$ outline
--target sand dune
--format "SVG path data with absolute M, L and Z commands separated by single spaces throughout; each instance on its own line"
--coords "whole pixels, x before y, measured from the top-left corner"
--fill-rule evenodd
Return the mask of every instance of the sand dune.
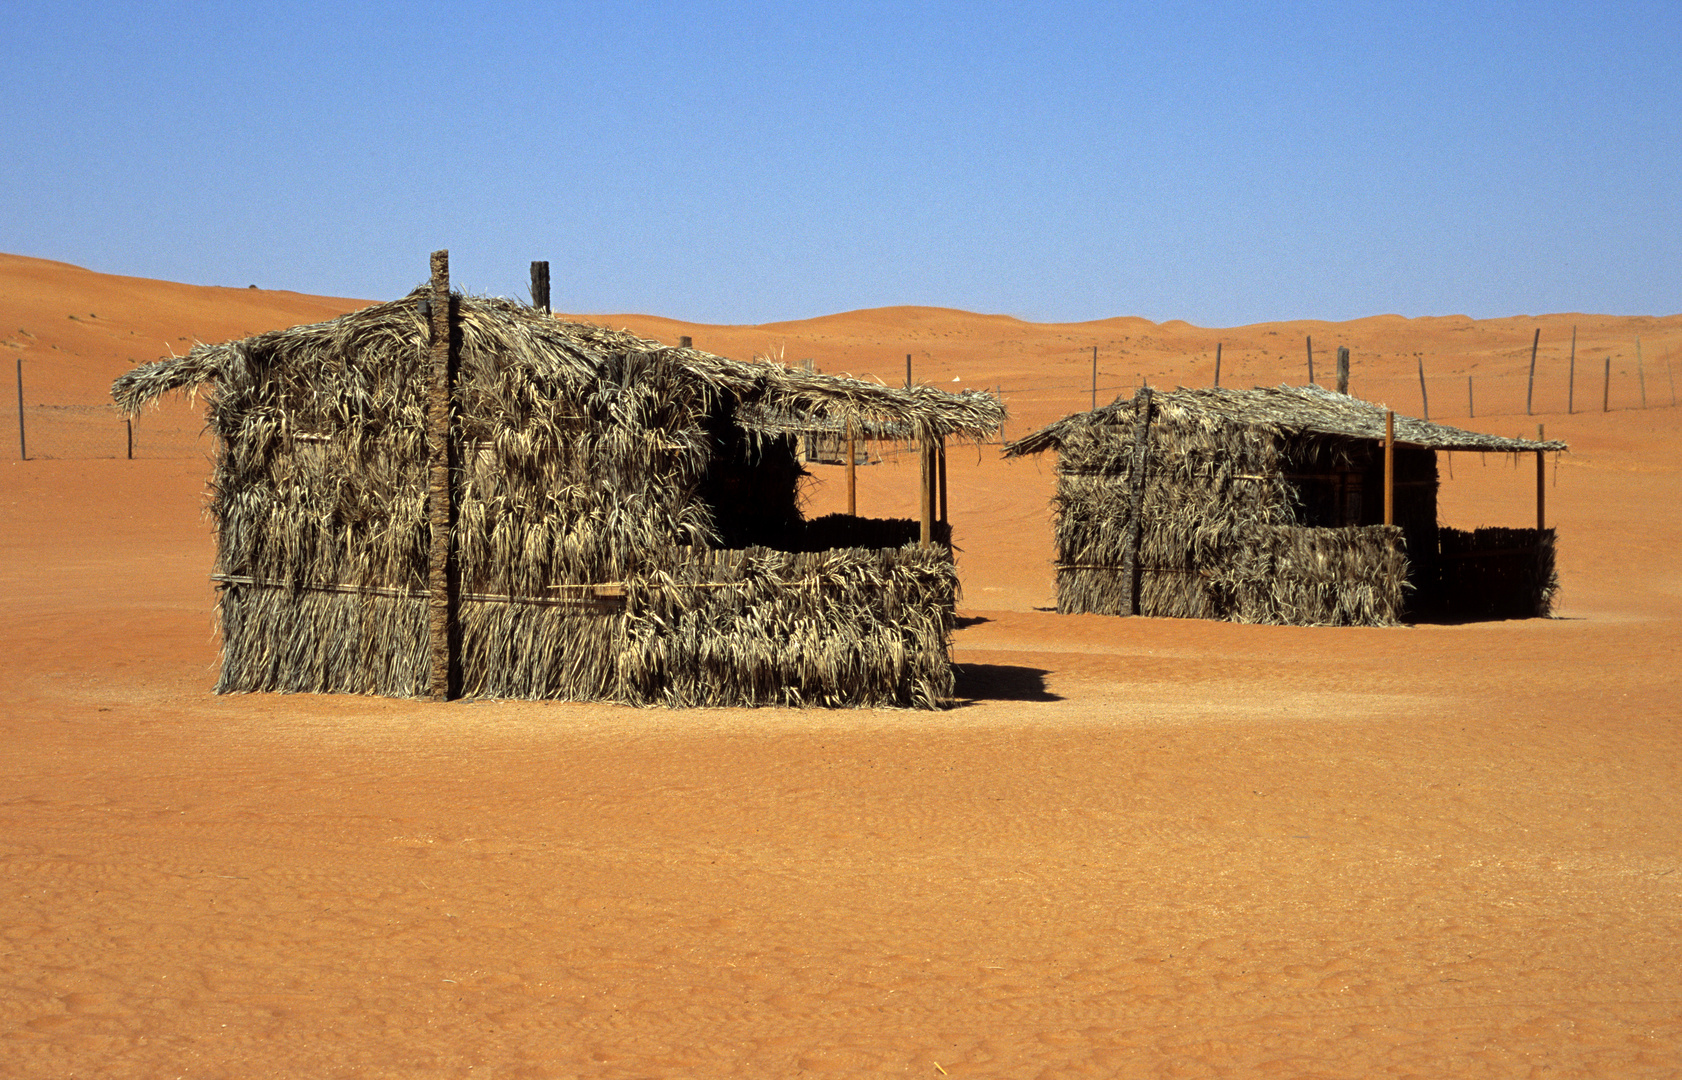
M 1548 478 L 1564 587 L 1559 619 L 1381 630 L 1259 627 L 1050 614 L 1050 462 L 1002 462 L 994 446 L 952 453 L 952 501 L 964 590 L 959 707 L 940 714 L 758 710 L 641 711 L 591 705 L 212 695 L 211 538 L 200 515 L 204 443 L 152 460 L 9 460 L 0 465 L 0 609 L 10 686 L 0 710 L 0 1076 L 686 1077 L 691 1076 L 1673 1076 L 1682 1071 L 1678 903 L 1682 841 L 1682 583 L 1674 548 L 1682 529 L 1682 413 L 1670 406 L 1664 359 L 1682 337 L 1682 319 L 1563 315 L 1492 320 L 1395 317 L 1212 329 L 1124 318 L 1056 327 L 940 309 L 894 308 L 755 327 L 711 327 L 625 314 L 600 320 L 738 357 L 764 352 L 897 382 L 910 352 L 916 377 L 936 384 L 1004 387 L 1015 433 L 1087 404 L 1095 344 L 1103 393 L 1210 380 L 1218 342 L 1226 384 L 1303 381 L 1310 334 L 1318 376 L 1351 347 L 1355 391 L 1416 413 L 1421 360 L 1437 417 L 1502 434 L 1546 430 L 1573 445 Z M 360 302 L 109 277 L 54 263 L 0 255 L 0 342 L 23 361 L 30 401 L 95 406 L 115 373 L 173 348 L 331 316 Z M 1442 505 L 1450 524 L 1523 524 L 1534 514 L 1531 466 L 1455 454 Z M 909 462 L 860 470 L 864 513 L 909 514 L 915 495 Z M 1565 413 L 1571 327 L 1577 327 L 1577 413 Z M 1525 414 L 1532 333 L 1541 327 L 1534 416 Z M 809 494 L 814 513 L 841 497 L 821 473 Z M 1605 356 L 1614 357 L 1610 411 L 1599 412 Z M 1465 377 L 1488 409 L 1466 418 Z

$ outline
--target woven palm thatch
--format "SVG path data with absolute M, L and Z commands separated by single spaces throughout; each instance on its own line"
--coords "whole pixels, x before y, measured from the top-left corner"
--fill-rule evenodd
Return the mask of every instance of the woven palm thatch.
M 937 706 L 952 690 L 947 648 L 956 583 L 949 546 L 916 547 L 914 522 L 803 521 L 798 508 L 797 433 L 840 425 L 877 440 L 981 439 L 1000 428 L 1004 409 L 992 395 L 897 388 L 759 363 L 744 363 L 542 313 L 511 301 L 452 296 L 450 320 L 457 360 L 451 423 L 455 517 L 451 528 L 452 580 L 459 599 L 459 691 L 470 696 L 601 699 L 640 704 L 792 704 Z M 116 380 L 112 397 L 131 412 L 169 391 L 206 386 L 218 449 L 209 510 L 217 528 L 224 659 L 218 690 L 338 691 L 415 697 L 427 692 L 429 324 L 424 290 L 329 321 L 210 346 L 142 366 Z
M 1151 397 L 1147 437 L 1137 446 L 1138 400 L 1122 399 L 1092 412 L 1073 415 L 1006 446 L 1007 457 L 1057 450 L 1058 610 L 1141 614 L 1306 625 L 1394 625 L 1409 611 L 1451 601 L 1439 574 L 1436 449 L 1527 451 L 1564 449 L 1564 444 L 1498 438 L 1399 416 L 1395 418 L 1395 526 L 1382 525 L 1384 408 L 1311 386 L 1249 389 L 1183 389 Z M 1137 527 L 1132 598 L 1124 569 Z M 1545 545 L 1551 574 L 1552 534 L 1531 534 L 1530 546 Z M 1135 480 L 1135 461 L 1143 464 L 1142 480 Z

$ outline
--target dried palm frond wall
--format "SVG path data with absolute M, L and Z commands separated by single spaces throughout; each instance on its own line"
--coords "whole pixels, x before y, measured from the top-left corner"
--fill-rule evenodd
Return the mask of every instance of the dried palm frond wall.
M 1297 435 L 1242 425 L 1164 400 L 1153 411 L 1146 451 L 1138 573 L 1139 612 L 1147 615 L 1288 624 L 1393 625 L 1405 610 L 1410 530 L 1435 533 L 1435 455 L 1411 448 L 1398 457 L 1398 526 L 1366 523 L 1374 513 L 1382 515 L 1382 488 L 1370 478 L 1371 464 L 1364 447 L 1344 439 Z M 1122 567 L 1133 522 L 1132 483 L 1135 414 L 1130 402 L 1060 432 L 1056 491 L 1059 611 L 1113 613 L 1127 610 Z M 1301 498 L 1304 483 L 1331 483 L 1345 495 L 1332 512 L 1316 512 Z M 1350 524 L 1326 522 L 1325 516 L 1355 518 Z M 1365 495 L 1357 504 L 1346 496 L 1350 489 Z
M 747 365 L 548 317 L 509 302 L 452 297 L 458 366 L 452 436 L 456 484 L 451 584 L 459 597 L 459 690 L 463 695 L 683 704 L 937 705 L 952 692 L 948 646 L 956 584 L 949 547 L 917 548 L 915 522 L 801 521 L 793 424 L 802 409 L 830 421 L 917 437 L 983 431 L 1003 417 L 996 398 L 860 386 L 841 396 L 819 378 L 764 364 Z M 217 691 L 332 691 L 420 697 L 428 692 L 427 327 L 417 293 L 322 324 L 266 334 L 135 369 L 113 388 L 119 404 L 132 409 L 168 390 L 209 382 L 218 451 L 209 510 L 216 526 L 224 661 Z

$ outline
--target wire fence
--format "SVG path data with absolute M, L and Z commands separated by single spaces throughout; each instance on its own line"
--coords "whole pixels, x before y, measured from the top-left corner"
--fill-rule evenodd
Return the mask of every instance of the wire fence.
M 1427 359 L 1416 357 L 1413 371 L 1374 372 L 1364 363 L 1350 373 L 1350 395 L 1437 422 L 1617 411 L 1678 405 L 1677 389 L 1670 353 L 1648 365 L 1637 351 L 1634 357 L 1624 354 L 1573 357 L 1566 365 L 1552 360 L 1535 372 L 1499 374 L 1432 374 Z M 40 400 L 29 389 L 22 360 L 16 368 L 17 402 L 14 453 L 23 459 L 154 459 L 204 457 L 212 453 L 202 402 L 170 396 L 135 418 L 125 417 L 113 404 Z M 1181 374 L 1138 373 L 1122 383 L 1102 370 L 1096 381 L 1051 377 L 1025 386 L 1004 382 L 970 388 L 995 391 L 1006 401 L 1011 417 L 998 442 L 1023 435 L 1056 419 L 1131 395 L 1141 384 L 1163 389 L 1181 385 L 1211 385 L 1211 381 L 1196 384 Z
M 207 456 L 212 449 L 205 425 L 202 401 L 166 399 L 131 420 L 109 402 L 98 403 L 40 400 L 29 388 L 23 363 L 19 361 L 16 368 L 16 408 L 11 453 L 22 460 L 83 459 L 174 459 Z

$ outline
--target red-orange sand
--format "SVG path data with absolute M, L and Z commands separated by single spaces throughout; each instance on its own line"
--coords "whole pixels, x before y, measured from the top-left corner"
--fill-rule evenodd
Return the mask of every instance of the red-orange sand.
M 1574 450 L 1548 466 L 1548 514 L 1561 533 L 1558 619 L 1378 630 L 1281 628 L 1052 615 L 1050 461 L 1001 462 L 996 446 L 951 452 L 951 497 L 964 589 L 959 706 L 947 712 L 630 709 L 582 704 L 416 702 L 311 696 L 215 696 L 204 459 L 0 462 L 0 913 L 0 1075 L 34 1077 L 489 1077 L 894 1076 L 1667 1077 L 1682 1074 L 1682 493 L 1682 410 L 1670 407 L 1663 358 L 1682 338 L 1682 318 L 1378 319 L 1211 330 L 1128 319 L 1064 327 L 927 309 L 892 309 L 769 327 L 704 327 L 621 315 L 605 320 L 742 358 L 768 351 L 898 382 L 908 351 L 921 380 L 1005 388 L 1015 433 L 1087 404 L 1093 343 L 1105 384 L 1207 384 L 1219 339 L 1226 385 L 1303 381 L 1307 333 L 1325 382 L 1340 343 L 1355 350 L 1355 390 L 1417 412 L 1417 358 L 1444 387 L 1473 373 L 1504 414 L 1470 421 L 1445 400 L 1435 415 L 1502 434 L 1531 433 L 1539 420 Z M 55 263 L 0 255 L 0 338 L 36 388 L 93 403 L 116 373 L 187 339 L 211 340 L 328 316 L 357 302 L 106 277 Z M 1457 454 L 1442 513 L 1450 524 L 1527 524 L 1534 519 L 1534 463 Z M 1580 375 L 1618 352 L 1611 411 L 1564 415 L 1566 344 L 1575 323 Z M 861 469 L 861 512 L 908 514 L 914 497 L 909 465 Z M 1531 335 L 1543 328 L 1537 417 L 1523 415 Z M 839 472 L 820 469 L 813 512 L 838 504 Z M 1651 409 L 1634 409 L 1637 334 Z

